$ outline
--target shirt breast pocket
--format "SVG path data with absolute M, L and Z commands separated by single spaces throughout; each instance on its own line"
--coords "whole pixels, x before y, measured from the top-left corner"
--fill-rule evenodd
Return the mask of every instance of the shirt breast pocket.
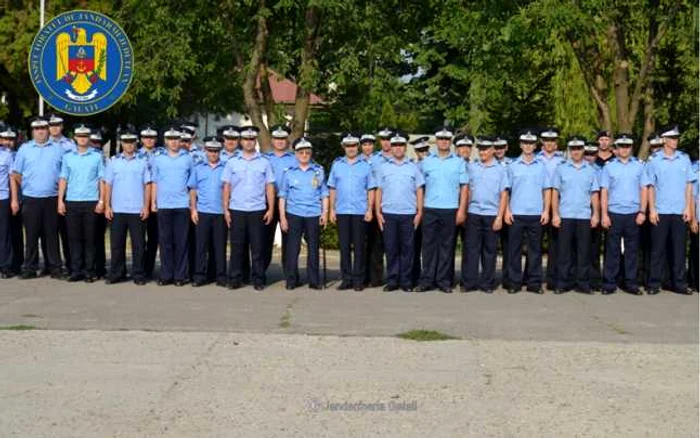
M 256 187 L 264 185 L 266 181 L 265 182 L 266 177 L 264 169 L 256 169 L 252 170 L 253 175 L 252 176 L 252 181 L 255 185 Z

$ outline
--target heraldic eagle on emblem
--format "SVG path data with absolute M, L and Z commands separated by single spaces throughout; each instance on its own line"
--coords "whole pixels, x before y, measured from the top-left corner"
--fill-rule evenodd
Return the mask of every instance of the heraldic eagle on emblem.
M 87 41 L 87 31 L 83 28 L 74 26 L 71 30 L 73 37 L 67 32 L 60 33 L 56 39 L 56 53 L 57 59 L 56 80 L 62 80 L 69 84 L 79 94 L 85 94 L 99 80 L 106 80 L 107 72 L 107 40 L 105 35 L 99 32 L 93 34 L 91 43 Z

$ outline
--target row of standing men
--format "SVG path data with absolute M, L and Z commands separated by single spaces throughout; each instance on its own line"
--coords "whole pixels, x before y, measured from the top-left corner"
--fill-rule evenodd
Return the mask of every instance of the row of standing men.
M 0 226 L 6 255 L 0 264 L 4 277 L 17 272 L 17 247 L 16 218 L 21 210 L 27 243 L 21 278 L 34 278 L 38 269 L 38 240 L 42 241 L 47 271 L 53 276 L 61 276 L 56 230 L 65 224 L 69 281 L 92 281 L 105 274 L 110 284 L 126 280 L 125 248 L 127 232 L 132 242 L 132 279 L 143 285 L 153 273 L 158 245 L 161 257 L 160 285 L 213 282 L 234 289 L 250 281 L 257 291 L 265 287 L 277 223 L 282 230 L 282 266 L 288 290 L 299 286 L 298 261 L 302 237 L 308 242 L 307 272 L 309 288 L 321 288 L 318 259 L 320 229 L 328 220 L 338 225 L 341 254 L 341 289 L 360 289 L 383 284 L 383 256 L 387 263 L 386 290 L 452 292 L 457 238 L 462 237 L 461 290 L 495 290 L 496 251 L 500 235 L 503 255 L 503 286 L 513 294 L 523 286 L 541 294 L 543 279 L 541 263 L 542 235 L 548 239 L 547 287 L 559 293 L 569 290 L 615 292 L 618 282 L 627 292 L 640 294 L 637 265 L 640 234 L 647 230 L 642 279 L 649 293 L 658 293 L 666 266 L 669 287 L 679 292 L 689 291 L 685 277 L 686 223 L 697 237 L 697 162 L 691 164 L 686 154 L 677 151 L 678 127 L 669 127 L 650 141 L 662 147 L 644 164 L 630 156 L 634 140 L 630 134 L 618 134 L 610 151 L 611 134 L 601 131 L 595 151 L 580 135 L 567 141 L 568 161 L 557 149 L 557 129 L 525 130 L 518 135 L 522 156 L 512 160 L 505 157 L 507 142 L 502 138 L 476 138 L 479 158 L 470 161 L 473 139 L 442 126 L 435 131 L 436 151 L 430 154 L 426 137 L 412 141 L 418 161 L 406 158 L 408 136 L 387 128 L 378 133 L 381 150 L 374 153 L 375 135 L 346 133 L 341 140 L 345 154 L 334 161 L 327 180 L 323 168 L 311 160 L 312 144 L 306 137 L 296 140 L 290 153 L 285 126 L 272 128 L 273 151 L 263 155 L 256 151 L 257 127 L 224 127 L 221 138 L 206 138 L 202 147 L 193 142 L 195 126 L 174 126 L 163 132 L 166 148 L 156 147 L 158 132 L 151 126 L 121 135 L 122 152 L 104 164 L 99 136 L 84 124 L 74 127 L 74 143 L 61 135 L 62 119 L 55 115 L 47 120 L 38 117 L 31 123 L 32 138 L 13 156 L 8 149 L 4 155 L 8 177 Z M 104 235 L 108 220 L 111 233 L 111 261 L 109 273 L 104 273 Z M 605 243 L 604 269 L 598 278 L 600 241 Z M 231 242 L 231 257 L 226 270 L 226 234 Z M 524 274 L 521 257 L 523 239 L 528 249 Z M 691 239 L 691 263 L 697 256 L 697 238 Z M 0 135 L 9 146 L 14 133 L 8 129 Z M 543 150 L 534 153 L 539 139 Z

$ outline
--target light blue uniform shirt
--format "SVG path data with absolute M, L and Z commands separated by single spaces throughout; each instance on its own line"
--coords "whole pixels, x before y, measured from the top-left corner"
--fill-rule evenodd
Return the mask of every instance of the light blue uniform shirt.
M 700 170 L 699 163 L 697 160 L 692 163 L 694 173 L 696 178 L 693 184 L 693 196 L 695 201 L 695 205 L 696 219 L 700 214 L 700 188 L 699 186 L 700 178 L 698 174 Z
M 10 183 L 9 176 L 12 169 L 12 165 L 14 158 L 13 152 L 8 149 L 4 147 L 0 147 L 0 200 L 5 200 L 9 199 L 10 195 Z
M 51 141 L 60 145 L 64 153 L 72 152 L 77 150 L 77 146 L 74 141 L 64 136 L 62 136 L 58 138 L 50 138 Z
M 228 152 L 226 149 L 222 149 L 220 153 L 220 159 L 224 164 L 231 158 L 238 155 L 241 151 L 237 149 L 232 152 Z
M 254 156 L 250 159 L 245 159 L 242 153 L 228 160 L 223 171 L 221 178 L 222 181 L 231 185 L 231 192 L 228 209 L 247 212 L 267 210 L 266 194 L 266 188 L 268 183 L 274 183 L 275 177 L 269 160 L 258 152 L 255 152 Z
M 86 152 L 80 153 L 78 150 L 66 153 L 63 158 L 61 169 L 60 178 L 66 180 L 66 201 L 76 202 L 83 201 L 99 201 L 99 183 L 104 177 L 104 163 L 102 154 L 95 151 L 89 147 Z
M 223 185 L 222 176 L 225 167 L 225 163 L 220 160 L 213 166 L 206 162 L 202 162 L 194 166 L 188 182 L 188 187 L 197 191 L 197 201 L 196 208 L 198 212 L 213 214 L 223 214 L 222 189 Z
M 378 171 L 378 187 L 382 192 L 381 209 L 384 214 L 395 214 L 414 215 L 417 211 L 417 202 L 416 193 L 417 189 L 425 185 L 425 180 L 417 165 L 406 157 L 402 161 L 398 162 L 395 160 L 385 162 Z
M 144 158 L 138 158 L 135 154 L 128 158 L 122 153 L 109 160 L 106 167 L 104 180 L 111 188 L 111 207 L 114 213 L 131 214 L 140 214 L 143 205 L 145 185 L 151 182 L 151 174 L 149 168 L 148 161 Z
M 376 188 L 376 183 L 373 177 L 370 164 L 358 156 L 353 163 L 350 163 L 346 157 L 339 157 L 333 163 L 328 179 L 328 187 L 336 190 L 336 200 L 335 210 L 337 214 L 358 215 L 364 215 L 368 208 L 367 197 L 367 191 Z
M 553 183 L 553 188 L 559 192 L 559 213 L 561 218 L 570 219 L 590 219 L 591 215 L 591 194 L 599 190 L 598 173 L 594 166 L 590 165 L 584 161 L 577 167 L 572 161 L 568 161 L 556 167 Z
M 373 153 L 369 159 L 365 158 L 366 161 L 370 164 L 375 181 L 379 184 L 379 171 L 383 165 L 393 160 L 392 155 L 386 156 L 380 151 L 376 151 L 378 152 Z
M 556 150 L 551 157 L 547 157 L 543 151 L 539 151 L 535 157 L 545 164 L 551 182 L 552 178 L 553 180 L 555 170 L 558 166 L 566 161 L 561 151 Z
M 513 159 L 506 156 L 504 156 L 503 159 L 500 160 L 496 159 L 498 163 L 502 165 L 503 166 L 508 166 L 511 162 L 512 164 Z
M 507 166 L 508 178 L 511 187 L 510 204 L 510 209 L 513 215 L 541 215 L 544 207 L 543 196 L 543 191 L 547 189 L 551 188 L 551 180 L 546 165 L 540 160 L 535 158 L 530 163 L 526 163 L 521 155 Z
M 495 216 L 498 212 L 502 192 L 509 188 L 508 174 L 506 166 L 494 159 L 489 163 L 484 163 L 479 160 L 468 163 L 468 173 L 470 193 L 470 197 L 468 207 L 468 213 L 487 216 Z
M 181 149 L 175 156 L 171 156 L 167 151 L 157 155 L 153 158 L 151 171 L 153 183 L 157 184 L 156 197 L 157 208 L 162 209 L 177 209 L 188 208 L 189 204 L 189 197 L 187 184 L 194 165 L 193 160 L 188 152 Z
M 58 193 L 58 182 L 60 174 L 62 160 L 64 153 L 63 149 L 59 144 L 49 141 L 40 146 L 32 140 L 22 145 L 16 154 L 13 166 L 13 172 L 22 176 L 21 188 L 23 196 L 38 198 L 56 197 Z
M 640 211 L 640 192 L 647 184 L 647 179 L 644 164 L 635 158 L 631 157 L 625 164 L 618 159 L 614 159 L 606 163 L 603 167 L 600 176 L 600 188 L 608 190 L 608 211 L 617 214 L 632 214 Z
M 461 186 L 469 182 L 467 174 L 467 162 L 453 153 L 451 153 L 443 158 L 436 154 L 430 154 L 423 159 L 419 164 L 419 168 L 422 172 L 425 180 L 425 198 L 424 206 L 427 208 L 440 209 L 457 209 L 459 205 L 459 198 Z
M 646 165 L 648 184 L 654 187 L 655 193 L 655 206 L 658 214 L 668 214 L 681 215 L 685 207 L 685 197 L 686 187 L 688 183 L 694 183 L 697 179 L 697 172 L 693 171 L 693 167 L 686 153 L 676 151 L 670 156 L 666 156 L 662 150 L 655 153 Z
M 276 192 L 279 192 L 281 187 L 285 171 L 299 164 L 293 152 L 285 151 L 280 157 L 273 152 L 269 152 L 264 155 L 269 161 L 272 167 L 275 178 L 275 188 Z
M 160 146 L 154 146 L 153 150 L 149 150 L 144 147 L 139 148 L 136 153 L 136 157 L 146 159 L 150 167 L 151 166 L 153 158 L 156 156 L 167 152 L 166 149 Z
M 311 217 L 320 216 L 322 212 L 322 199 L 329 196 L 328 188 L 325 182 L 325 177 L 323 168 L 317 164 L 311 163 L 307 169 L 303 171 L 300 167 L 295 166 L 287 170 L 284 174 L 281 188 L 278 194 L 280 198 L 286 199 L 286 211 L 291 214 L 304 217 Z

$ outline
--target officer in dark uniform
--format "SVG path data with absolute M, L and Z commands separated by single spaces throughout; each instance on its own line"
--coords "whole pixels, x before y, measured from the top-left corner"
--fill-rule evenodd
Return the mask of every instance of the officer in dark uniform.
M 540 137 L 542 144 L 542 150 L 536 154 L 536 157 L 546 165 L 550 181 L 553 180 L 555 169 L 561 164 L 566 162 L 562 152 L 558 150 L 557 140 L 559 136 L 559 131 L 555 128 L 547 128 L 541 132 Z M 546 278 L 547 288 L 554 291 L 556 287 L 557 246 L 558 234 L 559 230 L 549 223 L 544 228 L 547 239 L 547 257 Z
M 337 158 L 333 163 L 328 178 L 330 214 L 330 221 L 338 226 L 338 233 L 340 246 L 341 268 L 341 283 L 337 290 L 347 290 L 353 288 L 357 291 L 363 290 L 366 263 L 364 259 L 366 227 L 373 217 L 374 191 L 376 186 L 369 163 L 358 156 L 360 137 L 352 133 L 347 133 L 342 136 L 341 142 L 346 156 Z
M 422 241 L 423 237 L 422 230 L 422 224 L 419 224 L 415 231 L 414 254 L 414 259 L 412 273 L 412 283 L 414 286 L 418 286 L 420 279 L 422 268 Z M 416 155 L 416 162 L 419 164 L 429 153 L 430 145 L 428 141 L 430 137 L 426 136 L 422 136 L 411 141 Z
M 454 154 L 463 159 L 465 163 L 465 167 L 467 167 L 471 161 L 472 148 L 474 141 L 471 137 L 463 133 L 454 137 L 453 142 L 455 150 Z M 466 234 L 465 222 L 460 224 L 456 224 L 453 242 L 454 251 L 456 251 L 458 240 L 461 240 L 463 248 L 465 245 Z M 454 256 L 451 260 L 449 268 L 450 278 L 455 278 L 455 260 Z M 487 137 L 476 138 L 477 144 L 482 141 L 484 145 L 491 145 L 491 139 Z
M 454 265 L 455 254 L 456 226 L 463 224 L 466 217 L 468 182 L 466 163 L 463 158 L 451 152 L 450 147 L 453 134 L 449 127 L 441 127 L 435 131 L 437 150 L 418 164 L 425 180 L 424 193 L 424 209 L 421 223 L 423 232 L 422 251 L 423 267 L 419 286 L 415 290 L 419 293 L 437 288 L 445 293 L 452 293 L 454 273 L 450 268 Z
M 189 179 L 188 184 L 190 191 L 190 207 L 191 221 L 195 224 L 196 260 L 192 286 L 197 287 L 207 284 L 207 266 L 213 261 L 216 284 L 220 286 L 226 286 L 226 241 L 227 233 L 222 200 L 222 189 L 223 185 L 222 176 L 225 164 L 219 158 L 223 146 L 215 137 L 206 137 L 204 141 L 204 148 L 207 158 L 206 162 L 202 161 L 195 165 Z
M 468 292 L 479 289 L 487 293 L 492 293 L 496 286 L 495 274 L 497 253 L 497 244 L 498 234 L 503 224 L 503 219 L 507 202 L 508 176 L 506 167 L 501 165 L 494 157 L 494 148 L 493 143 L 481 142 L 476 144 L 479 150 L 479 159 L 468 164 L 469 190 L 469 200 L 465 236 L 462 252 L 461 292 Z M 481 273 L 478 271 L 481 264 Z
M 266 282 L 264 260 L 265 225 L 271 223 L 274 213 L 274 188 L 275 176 L 269 160 L 255 149 L 258 128 L 251 126 L 241 127 L 241 152 L 227 161 L 221 178 L 223 182 L 223 201 L 226 206 L 224 213 L 226 222 L 230 226 L 231 254 L 228 283 L 229 289 L 237 289 L 241 287 L 243 279 L 244 254 L 250 254 L 250 275 L 255 291 L 263 290 Z
M 509 261 L 508 254 L 508 226 L 504 220 L 501 229 L 499 232 L 499 238 L 501 250 L 502 267 L 501 268 L 501 284 L 504 289 L 509 289 L 508 272 Z M 507 167 L 512 162 L 512 158 L 506 156 L 508 149 L 508 142 L 506 136 L 499 136 L 494 139 L 494 156 L 497 162 L 502 166 Z
M 693 205 L 692 186 L 698 177 L 687 154 L 677 150 L 680 133 L 678 126 L 670 126 L 660 130 L 660 135 L 664 140 L 664 148 L 652 156 L 647 165 L 649 189 L 649 220 L 653 226 L 651 230 L 651 258 L 648 293 L 655 294 L 659 292 L 663 276 L 664 260 L 670 260 L 670 283 L 675 292 L 685 294 L 693 294 L 688 287 L 685 269 L 686 243 L 687 235 L 686 224 L 691 222 L 693 215 Z M 667 252 L 667 245 L 671 246 Z
M 396 131 L 390 140 L 392 159 L 384 163 L 378 170 L 377 175 L 376 214 L 378 223 L 383 233 L 387 262 L 387 284 L 383 291 L 391 292 L 400 288 L 407 293 L 412 291 L 411 275 L 414 256 L 414 230 L 421 222 L 423 211 L 423 187 L 425 183 L 423 176 L 417 165 L 405 157 L 406 147 L 408 139 L 404 133 Z
M 110 236 L 111 258 L 109 273 L 105 284 L 116 284 L 126 280 L 126 246 L 127 232 L 130 238 L 132 250 L 132 264 L 131 275 L 135 285 L 144 285 L 147 281 L 147 274 L 145 270 L 145 244 L 144 239 L 146 227 L 146 222 L 150 213 L 151 180 L 150 167 L 146 157 L 136 152 L 137 133 L 127 130 L 120 135 L 121 146 L 122 152 L 110 159 L 105 170 L 105 218 L 110 221 Z
M 619 133 L 615 141 L 617 159 L 608 161 L 603 167 L 600 175 L 601 199 L 601 221 L 603 228 L 607 230 L 607 239 L 605 250 L 602 291 L 606 295 L 616 293 L 617 278 L 621 269 L 622 243 L 624 238 L 624 253 L 635 256 L 624 257 L 624 287 L 627 292 L 635 295 L 639 294 L 637 278 L 638 251 L 640 227 L 646 219 L 647 191 L 647 177 L 643 164 L 632 155 L 634 140 L 631 134 Z
M 102 182 L 104 175 L 104 162 L 102 154 L 94 150 L 90 145 L 90 139 L 91 129 L 82 123 L 75 127 L 73 132 L 77 147 L 75 151 L 66 153 L 63 158 L 59 182 L 58 203 L 58 211 L 61 216 L 65 216 L 68 234 L 71 256 L 71 274 L 67 281 L 74 282 L 84 280 L 89 283 L 94 282 L 96 276 L 95 271 L 95 260 L 96 216 L 104 214 L 104 196 Z
M 146 277 L 150 279 L 153 277 L 158 248 L 158 216 L 157 212 L 151 212 L 146 220 L 146 237 L 144 262 Z M 148 162 L 150 168 L 153 159 L 157 153 L 163 154 L 166 150 L 157 144 L 158 136 L 158 131 L 153 124 L 146 124 L 140 130 L 139 135 L 142 147 L 137 150 L 137 157 L 144 159 Z
M 556 167 L 553 181 L 552 204 L 552 225 L 559 229 L 557 277 L 555 293 L 558 294 L 569 291 L 574 285 L 577 291 L 584 293 L 591 293 L 589 269 L 590 230 L 599 224 L 599 186 L 597 169 L 585 161 L 583 157 L 586 140 L 581 136 L 573 136 L 568 140 L 569 160 Z
M 549 223 L 549 216 L 551 196 L 551 182 L 547 168 L 543 161 L 536 158 L 534 152 L 536 145 L 537 137 L 533 130 L 525 130 L 520 133 L 519 139 L 522 154 L 507 167 L 510 187 L 510 199 L 505 215 L 505 221 L 509 226 L 509 260 L 510 264 L 508 278 L 511 283 L 508 293 L 516 293 L 520 291 L 523 277 L 522 272 L 522 244 L 525 237 L 528 250 L 527 255 L 527 291 L 543 294 L 542 283 L 542 248 L 541 243 L 543 227 Z
M 281 188 L 278 194 L 280 199 L 279 204 L 281 229 L 288 234 L 285 274 L 286 278 L 286 289 L 291 290 L 299 286 L 298 259 L 301 247 L 301 240 L 303 235 L 307 243 L 307 272 L 309 288 L 314 289 L 322 289 L 319 268 L 320 226 L 326 226 L 329 204 L 328 198 L 329 194 L 325 179 L 323 168 L 311 161 L 312 145 L 308 138 L 302 137 L 293 142 L 293 146 L 298 164 L 285 172 Z
M 9 147 L 10 143 L 7 128 L 0 122 L 0 277 L 5 278 L 9 278 L 15 275 L 12 270 L 13 251 L 11 225 L 11 221 L 12 213 L 10 205 L 10 176 L 15 153 Z
M 63 117 L 57 114 L 50 114 L 48 118 L 49 128 L 49 139 L 53 142 L 59 144 L 65 153 L 76 151 L 76 145 L 74 141 L 68 138 L 63 135 L 64 125 L 64 121 Z M 64 216 L 58 215 L 58 224 L 60 243 L 63 256 L 64 272 L 69 277 L 73 269 L 70 256 L 70 246 L 68 237 L 66 221 Z M 42 250 L 46 260 L 46 249 L 44 246 L 42 238 Z M 49 270 L 45 259 L 45 270 Z
M 272 139 L 272 150 L 264 154 L 272 166 L 275 178 L 275 182 L 274 187 L 275 191 L 274 214 L 272 221 L 266 226 L 265 233 L 265 240 L 263 260 L 266 273 L 272 260 L 275 239 L 279 221 L 279 201 L 277 197 L 284 176 L 284 172 L 297 164 L 296 156 L 289 149 L 289 145 L 288 138 L 290 134 L 289 128 L 284 125 L 276 125 L 270 131 Z M 285 251 L 288 234 L 282 232 L 281 263 L 283 270 L 285 265 Z
M 26 244 L 25 262 L 21 276 L 22 279 L 36 278 L 38 267 L 38 250 L 40 237 L 45 243 L 46 250 L 44 254 L 51 278 L 62 278 L 57 231 L 58 225 L 57 202 L 58 182 L 64 150 L 59 143 L 55 143 L 48 138 L 48 123 L 45 118 L 37 117 L 31 122 L 32 140 L 22 145 L 16 155 L 13 166 L 12 210 L 16 211 L 19 207 L 19 194 L 22 194 L 22 218 L 25 228 Z
M 10 228 L 12 249 L 11 272 L 14 275 L 20 275 L 22 271 L 22 267 L 24 262 L 24 237 L 22 221 L 22 217 L 20 213 L 20 206 L 18 203 L 16 210 L 11 202 L 12 198 L 11 189 L 12 191 L 12 170 L 10 169 L 9 183 L 10 185 L 10 213 L 9 224 Z M 16 155 L 18 146 L 17 139 L 17 132 L 12 127 L 8 126 L 0 133 L 0 142 L 4 142 L 6 148 L 11 154 L 13 162 Z M 21 200 L 21 194 L 17 197 Z
M 194 163 L 192 156 L 180 146 L 181 134 L 176 127 L 172 127 L 164 133 L 166 145 L 166 152 L 156 154 L 152 161 L 152 187 L 151 212 L 158 212 L 159 246 L 161 261 L 161 271 L 159 285 L 170 285 L 182 286 L 187 283 L 188 275 L 188 252 L 189 244 L 188 237 L 190 220 L 189 203 L 189 197 L 187 185 Z

